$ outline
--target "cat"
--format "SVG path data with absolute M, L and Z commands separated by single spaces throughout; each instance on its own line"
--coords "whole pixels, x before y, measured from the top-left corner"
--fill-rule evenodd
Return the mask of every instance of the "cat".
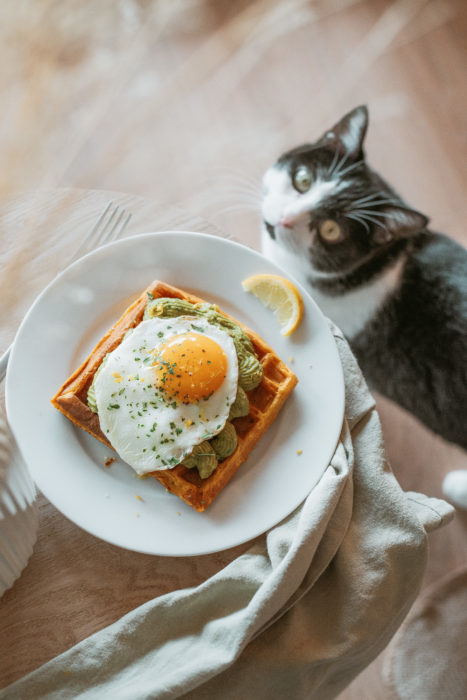
M 262 224 L 261 252 L 305 285 L 323 312 L 340 327 L 349 342 L 370 387 L 408 410 L 430 429 L 448 441 L 467 449 L 467 251 L 452 239 L 428 229 L 428 218 L 405 203 L 392 187 L 366 163 L 363 144 L 368 125 L 367 106 L 359 106 L 347 114 L 315 142 L 297 147 L 283 154 L 263 177 Z M 467 508 L 467 469 L 449 474 L 454 489 L 445 480 L 447 495 L 457 504 Z

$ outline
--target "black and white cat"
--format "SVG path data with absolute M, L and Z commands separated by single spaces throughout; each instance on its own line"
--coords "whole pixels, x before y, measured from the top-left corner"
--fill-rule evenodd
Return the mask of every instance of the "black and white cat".
M 407 205 L 400 197 L 365 161 L 363 143 L 368 123 L 367 107 L 361 106 L 353 110 L 315 142 L 298 147 L 282 155 L 264 175 L 262 252 L 305 285 L 324 313 L 338 325 L 347 337 L 370 386 L 407 409 L 433 431 L 467 450 L 467 251 L 451 239 L 427 229 L 428 218 Z M 467 507 L 467 469 L 450 473 L 445 483 L 446 494 L 457 504 Z

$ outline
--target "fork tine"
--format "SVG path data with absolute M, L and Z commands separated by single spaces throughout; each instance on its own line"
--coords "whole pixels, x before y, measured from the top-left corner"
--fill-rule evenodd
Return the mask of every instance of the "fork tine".
M 118 205 L 116 205 L 113 210 L 107 218 L 102 226 L 98 230 L 97 238 L 90 243 L 90 248 L 94 249 L 101 246 L 105 242 L 108 235 L 111 230 L 111 225 L 115 218 L 119 209 Z
M 115 240 L 119 238 L 130 221 L 132 214 L 127 214 L 125 209 L 121 210 L 118 205 L 114 205 L 111 200 L 102 213 L 92 229 L 81 244 L 73 257 L 73 261 L 90 251 L 96 249 L 107 243 Z
M 91 249 L 95 246 L 92 242 L 95 236 L 101 225 L 108 213 L 114 202 L 110 201 L 100 216 L 91 230 L 83 240 L 72 258 L 75 260 L 82 256 L 86 251 Z M 111 213 L 110 220 L 115 215 L 115 211 Z
M 132 217 L 132 213 L 130 212 L 123 221 L 120 228 L 117 232 L 117 238 L 120 238 L 123 232 L 126 228 L 128 224 Z
M 96 249 L 105 243 L 118 239 L 126 228 L 132 216 L 131 212 L 126 215 L 126 210 L 123 209 L 115 220 L 119 207 L 116 205 L 112 212 L 113 201 L 110 201 L 88 234 L 83 240 L 70 262 L 73 262 L 90 250 Z M 11 349 L 11 344 L 0 358 L 0 383 L 5 377 Z
M 119 237 L 122 232 L 125 228 L 132 215 L 130 213 L 124 221 L 123 219 L 126 213 L 125 209 L 123 209 L 118 216 L 113 225 L 101 238 L 100 245 L 104 245 L 104 243 L 109 243 Z M 111 222 L 109 220 L 109 225 Z M 118 210 L 118 206 L 116 210 Z
M 114 201 L 110 201 L 105 209 L 101 215 L 96 222 L 94 226 L 86 238 L 83 242 L 83 243 L 87 243 L 93 236 L 100 226 L 105 217 L 106 217 L 107 213 L 112 206 Z

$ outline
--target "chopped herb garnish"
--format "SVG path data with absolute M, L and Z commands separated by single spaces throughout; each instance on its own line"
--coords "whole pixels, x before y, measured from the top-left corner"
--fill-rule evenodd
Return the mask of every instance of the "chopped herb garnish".
M 115 409 L 119 409 L 120 407 L 120 405 L 118 404 L 111 404 L 109 403 L 107 407 L 107 410 Z
M 149 292 L 147 292 L 147 295 L 150 300 L 153 300 L 154 298 L 153 294 Z
M 204 333 L 204 329 L 203 328 L 192 323 L 193 324 L 190 324 L 193 329 L 199 332 Z

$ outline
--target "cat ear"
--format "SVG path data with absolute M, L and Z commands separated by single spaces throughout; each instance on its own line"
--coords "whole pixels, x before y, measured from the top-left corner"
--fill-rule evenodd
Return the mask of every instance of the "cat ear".
M 408 237 L 425 229 L 429 222 L 429 219 L 421 213 L 415 210 L 395 205 L 378 211 L 385 216 L 381 221 L 381 226 L 375 226 L 375 235 L 374 237 L 376 242 L 387 242 L 392 239 L 406 237 Z
M 336 124 L 323 135 L 322 140 L 335 141 L 349 156 L 353 158 L 362 154 L 362 148 L 368 124 L 368 110 L 365 105 L 361 105 L 347 114 Z

